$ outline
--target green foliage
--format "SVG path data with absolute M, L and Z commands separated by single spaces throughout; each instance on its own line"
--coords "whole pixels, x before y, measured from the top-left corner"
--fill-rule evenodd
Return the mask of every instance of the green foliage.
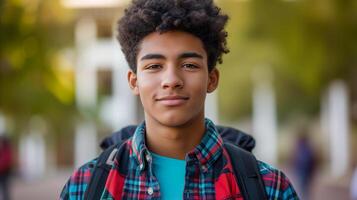
M 240 1 L 219 1 L 223 9 L 232 17 L 228 26 L 229 38 L 228 43 L 232 52 L 225 57 L 221 70 L 222 76 L 219 94 L 221 104 L 219 109 L 226 119 L 235 120 L 251 113 L 251 95 L 248 91 L 252 89 L 252 70 L 261 67 L 269 67 L 274 72 L 274 85 L 276 90 L 279 116 L 284 119 L 294 113 L 304 113 L 308 115 L 315 115 L 319 112 L 320 97 L 330 82 L 336 79 L 341 79 L 346 81 L 351 89 L 352 101 L 357 101 L 357 88 L 354 80 L 357 75 L 357 2 L 353 0 L 312 0 L 308 1 L 302 0 L 291 1 L 275 0 L 268 1 L 262 0 Z
M 72 118 L 67 116 L 74 114 L 74 100 L 73 85 L 67 84 L 73 82 L 71 72 L 61 70 L 58 55 L 60 49 L 71 42 L 71 37 L 72 29 L 68 24 L 70 17 L 67 13 L 63 11 L 58 1 L 31 1 L 7 0 L 5 1 L 0 1 L 0 97 L 0 111 L 14 120 L 15 128 L 15 132 L 20 132 L 28 126 L 28 122 L 32 115 L 37 115 L 42 116 L 51 126 L 54 132 L 58 132 L 65 127 Z

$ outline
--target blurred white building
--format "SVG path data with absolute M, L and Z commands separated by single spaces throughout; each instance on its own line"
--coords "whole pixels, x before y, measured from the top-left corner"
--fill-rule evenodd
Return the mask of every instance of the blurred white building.
M 126 75 L 128 66 L 118 44 L 113 34 L 117 18 L 122 14 L 123 8 L 127 1 L 109 0 L 62 0 L 63 5 L 70 9 L 75 9 L 76 13 L 75 32 L 74 63 L 76 104 L 84 116 L 90 115 L 94 111 L 99 112 L 100 121 L 113 130 L 117 130 L 125 125 L 136 123 L 140 120 L 140 109 L 137 98 L 132 95 L 127 84 Z M 74 154 L 75 166 L 79 166 L 96 156 L 99 142 L 98 139 L 98 131 L 92 115 L 88 116 L 77 123 L 74 147 Z

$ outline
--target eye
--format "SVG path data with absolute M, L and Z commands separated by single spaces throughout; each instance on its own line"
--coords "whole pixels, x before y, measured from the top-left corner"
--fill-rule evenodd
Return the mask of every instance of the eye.
M 151 64 L 147 66 L 146 65 L 145 69 L 150 70 L 156 70 L 161 68 L 162 66 L 159 64 Z
M 181 66 L 183 66 L 183 68 L 191 70 L 197 69 L 200 67 L 196 65 L 191 63 L 185 63 Z

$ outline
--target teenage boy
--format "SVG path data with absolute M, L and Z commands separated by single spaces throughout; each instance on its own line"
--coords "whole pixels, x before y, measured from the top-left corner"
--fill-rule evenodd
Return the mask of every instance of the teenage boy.
M 95 159 L 78 169 L 71 177 L 62 192 L 61 199 L 86 199 L 87 190 L 100 190 L 100 199 L 244 199 L 242 194 L 247 188 L 240 187 L 232 163 L 237 157 L 230 157 L 226 147 L 213 122 L 205 118 L 204 106 L 207 93 L 213 92 L 217 87 L 219 79 L 219 72 L 215 66 L 217 62 L 222 63 L 222 53 L 227 53 L 226 41 L 227 33 L 224 29 L 228 16 L 221 13 L 220 9 L 214 5 L 213 0 L 134 0 L 119 22 L 118 31 L 118 39 L 130 67 L 127 77 L 129 85 L 133 93 L 140 97 L 145 112 L 145 121 L 136 128 L 134 135 L 120 146 L 113 159 L 102 190 L 98 187 L 94 189 L 88 186 L 90 182 L 95 168 L 99 161 Z M 258 160 L 259 175 L 264 185 L 265 198 L 272 199 L 299 199 L 285 174 Z

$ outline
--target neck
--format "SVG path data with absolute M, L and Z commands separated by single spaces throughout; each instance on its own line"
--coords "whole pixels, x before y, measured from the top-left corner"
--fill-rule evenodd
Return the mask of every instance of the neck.
M 202 116 L 197 118 L 182 125 L 178 126 L 169 126 L 162 124 L 154 119 L 146 116 L 146 144 L 150 151 L 163 156 L 184 160 L 187 153 L 193 150 L 200 142 L 205 132 L 205 127 L 204 116 L 202 113 Z

